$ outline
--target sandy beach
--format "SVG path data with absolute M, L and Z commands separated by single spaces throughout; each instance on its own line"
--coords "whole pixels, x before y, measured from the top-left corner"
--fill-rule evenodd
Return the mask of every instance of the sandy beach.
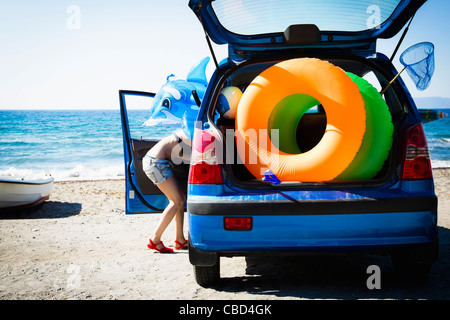
M 395 278 L 390 258 L 386 256 L 362 255 L 323 257 L 243 258 L 221 258 L 221 284 L 211 288 L 202 288 L 196 284 L 186 250 L 168 255 L 159 254 L 146 248 L 147 239 L 159 220 L 160 214 L 124 215 L 124 180 L 56 182 L 49 201 L 38 208 L 19 213 L 5 214 L 0 217 L 0 299 L 21 300 L 106 299 L 205 300 L 210 299 L 241 300 L 285 299 L 450 299 L 450 173 L 450 169 L 434 169 L 436 191 L 439 199 L 440 258 L 433 266 L 429 279 L 425 284 L 414 286 L 399 283 Z M 376 264 L 381 268 L 381 290 L 369 290 L 366 285 L 368 266 Z M 163 238 L 166 245 L 173 246 L 174 228 L 172 223 Z M 187 236 L 187 222 L 185 218 Z

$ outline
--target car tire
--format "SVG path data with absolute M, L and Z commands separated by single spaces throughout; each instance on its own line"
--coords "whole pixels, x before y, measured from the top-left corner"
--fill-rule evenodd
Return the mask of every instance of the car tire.
M 391 259 L 397 276 L 400 281 L 413 284 L 420 284 L 426 281 L 430 273 L 433 262 L 437 260 L 439 245 L 438 239 L 435 241 L 428 245 L 421 247 L 421 248 L 392 252 Z
M 217 284 L 220 279 L 220 260 L 218 259 L 217 263 L 212 266 L 194 266 L 194 271 L 195 279 L 198 284 L 203 287 L 207 287 L 212 285 Z
M 415 284 L 419 284 L 424 283 L 427 279 L 431 270 L 432 263 L 419 263 L 411 261 L 403 255 L 399 254 L 395 254 L 391 256 L 395 272 L 398 280 L 405 283 Z

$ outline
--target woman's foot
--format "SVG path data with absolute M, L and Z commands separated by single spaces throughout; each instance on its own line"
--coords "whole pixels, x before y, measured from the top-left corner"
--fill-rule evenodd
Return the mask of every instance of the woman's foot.
M 188 249 L 188 241 L 186 240 L 182 241 L 184 242 L 180 242 L 176 240 L 175 240 L 175 250 L 179 250 Z
M 147 245 L 148 248 L 151 249 L 155 250 L 161 253 L 172 253 L 173 251 L 173 249 L 165 247 L 162 241 L 159 241 L 159 242 L 155 244 L 151 239 L 149 239 L 149 243 Z

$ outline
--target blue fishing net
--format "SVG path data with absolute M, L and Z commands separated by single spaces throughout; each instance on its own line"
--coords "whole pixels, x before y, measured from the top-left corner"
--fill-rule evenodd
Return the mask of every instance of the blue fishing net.
M 429 42 L 422 42 L 424 43 L 419 43 L 409 48 L 402 54 L 400 58 L 400 62 L 405 66 L 406 70 L 415 84 L 418 90 L 424 90 L 428 87 L 433 74 L 435 69 L 434 52 L 434 45 Z

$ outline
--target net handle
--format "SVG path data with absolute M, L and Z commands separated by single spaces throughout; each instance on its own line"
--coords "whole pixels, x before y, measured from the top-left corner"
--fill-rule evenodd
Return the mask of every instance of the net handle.
M 406 66 L 389 82 L 389 84 L 381 91 L 381 95 L 383 95 L 386 91 L 394 82 L 406 68 Z

